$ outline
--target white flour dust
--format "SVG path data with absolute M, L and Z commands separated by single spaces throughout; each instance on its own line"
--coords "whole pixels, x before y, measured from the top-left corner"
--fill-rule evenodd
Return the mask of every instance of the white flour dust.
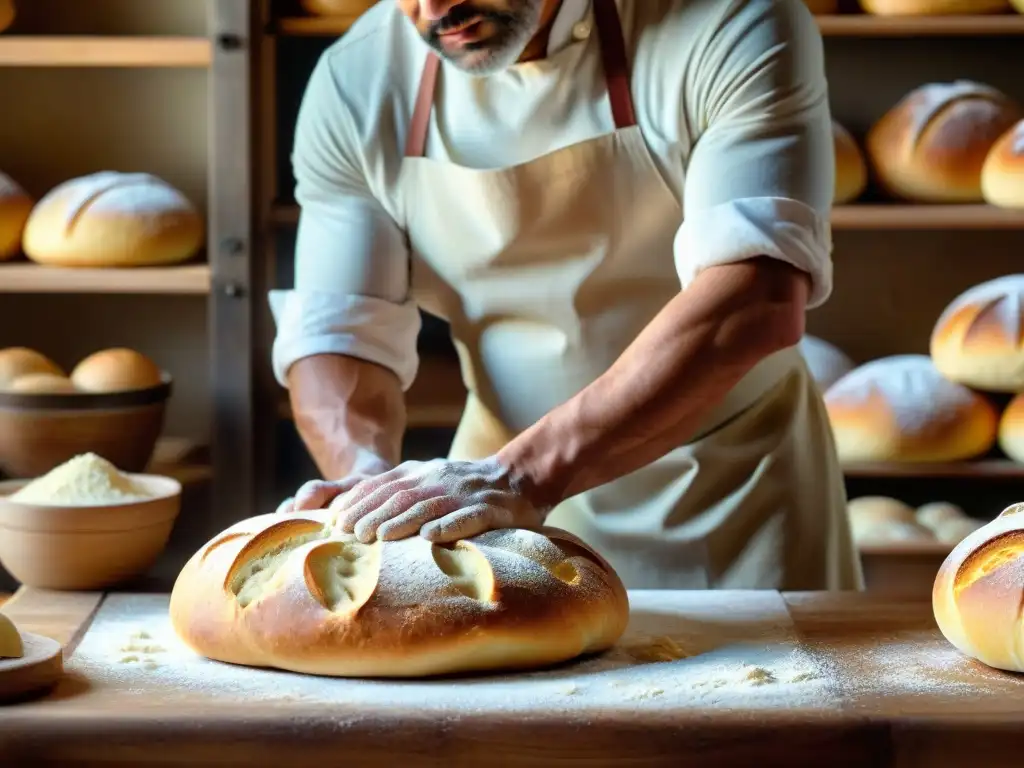
M 730 604 L 729 617 L 721 617 L 721 597 L 695 600 L 706 607 L 693 610 L 694 596 L 687 597 L 687 611 L 674 610 L 652 592 L 631 594 L 634 617 L 624 640 L 609 653 L 554 669 L 510 675 L 426 681 L 357 680 L 324 678 L 233 666 L 200 658 L 179 643 L 169 623 L 166 596 L 133 595 L 111 596 L 104 603 L 89 631 L 66 664 L 68 670 L 86 676 L 94 687 L 117 690 L 118 695 L 201 698 L 243 701 L 288 702 L 301 705 L 342 704 L 352 707 L 411 707 L 421 711 L 472 713 L 549 710 L 570 710 L 723 708 L 740 710 L 836 706 L 823 668 L 798 647 L 780 601 L 780 614 L 766 619 L 740 598 Z M 764 607 L 763 595 L 756 604 Z

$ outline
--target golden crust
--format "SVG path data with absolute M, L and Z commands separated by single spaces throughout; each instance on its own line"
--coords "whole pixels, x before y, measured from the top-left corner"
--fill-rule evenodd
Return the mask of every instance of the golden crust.
M 175 632 L 197 653 L 220 661 L 322 675 L 360 677 L 412 677 L 487 670 L 544 666 L 612 647 L 624 631 L 628 618 L 628 600 L 622 582 L 606 562 L 574 536 L 557 529 L 493 531 L 448 547 L 435 546 L 419 537 L 365 546 L 334 528 L 333 513 L 323 511 L 292 516 L 268 515 L 242 521 L 208 543 L 185 565 L 172 591 L 170 613 Z
M 1005 208 L 1024 209 L 1024 120 L 1021 120 L 997 141 L 987 156 L 982 169 L 981 181 L 983 197 L 987 203 Z
M 1008 10 L 1009 6 L 1007 0 L 860 0 L 860 4 L 865 13 L 876 15 L 917 16 L 952 15 L 966 15 L 998 13 Z
M 922 86 L 910 92 L 882 117 L 868 132 L 865 144 L 867 156 L 882 189 L 892 196 L 918 202 L 972 203 L 982 201 L 981 178 L 982 167 L 993 145 L 1022 115 L 1020 106 L 995 89 L 976 83 L 960 81 L 952 83 L 936 83 Z
M 850 203 L 863 193 L 867 185 L 867 165 L 862 151 L 850 133 L 837 122 L 833 121 L 833 134 L 835 149 L 835 171 L 834 204 L 838 205 Z

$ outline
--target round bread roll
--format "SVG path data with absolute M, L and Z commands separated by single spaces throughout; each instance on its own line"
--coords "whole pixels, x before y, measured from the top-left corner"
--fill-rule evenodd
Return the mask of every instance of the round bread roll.
M 855 542 L 861 542 L 869 532 L 881 526 L 887 526 L 893 524 L 915 524 L 914 510 L 908 505 L 894 498 L 882 496 L 865 496 L 849 500 L 847 504 L 847 514 L 851 528 L 851 533 Z
M 860 0 L 860 6 L 865 13 L 876 15 L 893 16 L 974 15 L 1005 12 L 1009 7 L 1008 0 Z
M 934 531 L 936 537 L 940 542 L 952 545 L 956 545 L 968 535 L 981 527 L 983 523 L 979 521 L 965 516 L 959 519 L 955 519 L 947 520 L 937 525 Z
M 861 196 L 867 185 L 868 178 L 866 161 L 860 148 L 850 133 L 839 122 L 833 121 L 833 134 L 835 149 L 835 183 L 833 204 L 838 205 L 849 203 Z
M 824 397 L 841 462 L 937 462 L 970 459 L 986 452 L 996 443 L 997 414 L 991 403 L 980 395 L 943 377 L 926 355 L 902 355 L 878 359 L 859 367 L 836 382 Z
M 204 235 L 203 222 L 195 207 L 181 192 L 155 176 L 138 173 L 103 172 L 68 181 L 52 190 L 40 200 L 27 221 L 23 239 L 23 250 L 29 258 L 41 264 L 70 267 L 132 267 L 169 265 L 183 262 L 193 257 L 202 246 Z
M 0 0 L 0 33 L 10 27 L 14 20 L 16 15 L 16 10 L 13 0 Z
M 870 545 L 884 545 L 911 542 L 935 542 L 935 536 L 931 531 L 915 522 L 889 522 L 887 523 L 879 523 L 874 526 L 863 531 L 860 537 L 855 539 L 855 543 L 859 546 Z
M 18 379 L 33 374 L 48 374 L 65 378 L 65 372 L 55 363 L 43 355 L 33 350 L 22 347 L 0 349 L 0 390 L 7 390 Z
M 420 536 L 365 545 L 336 527 L 334 512 L 320 511 L 295 515 L 271 514 L 245 520 L 227 529 L 197 552 L 179 574 L 170 597 L 170 617 L 177 635 L 198 654 L 223 662 L 338 677 L 419 677 L 475 671 L 541 667 L 610 648 L 624 632 L 629 612 L 627 594 L 618 576 L 604 560 L 573 535 L 554 529 L 492 531 L 449 547 L 433 545 Z
M 1021 308 L 1024 303 L 1024 273 L 1000 277 L 973 287 L 956 297 L 942 312 L 933 329 L 930 340 L 930 355 L 937 369 L 948 379 L 976 389 L 998 392 L 1019 392 L 1024 390 L 1024 319 Z
M 4 261 L 12 258 L 20 252 L 22 238 L 25 226 L 34 205 L 32 198 L 12 179 L 0 172 L 0 261 Z
M 1003 411 L 999 422 L 997 439 L 1000 450 L 1010 459 L 1019 463 L 1024 463 L 1024 393 L 1014 397 Z
M 813 379 L 823 393 L 840 378 L 854 369 L 855 365 L 851 359 L 838 348 L 826 341 L 811 335 L 804 335 L 800 343 L 800 351 L 807 365 Z
M 116 348 L 97 352 L 81 361 L 72 371 L 71 379 L 80 391 L 96 393 L 109 393 L 130 391 L 158 386 L 162 381 L 161 369 L 151 360 L 137 351 L 124 348 Z
M 1007 96 L 988 86 L 968 81 L 924 85 L 907 94 L 871 128 L 866 139 L 867 155 L 881 188 L 892 196 L 916 202 L 943 203 L 982 203 L 981 174 L 985 160 L 996 141 L 1023 116 L 1021 108 Z
M 377 0 L 301 0 L 302 7 L 308 14 L 323 16 L 342 16 L 353 17 L 360 16 L 374 6 Z
M 35 394 L 71 394 L 76 392 L 76 388 L 71 380 L 64 376 L 47 373 L 33 373 L 16 378 L 6 391 L 14 393 Z
M 946 523 L 966 519 L 966 513 L 959 506 L 949 502 L 939 501 L 919 506 L 915 513 L 915 519 L 921 525 L 935 533 L 940 526 Z
M 1020 642 L 1021 603 L 1024 596 L 1024 510 L 1024 504 L 1014 504 L 1002 512 L 999 517 L 970 533 L 957 544 L 940 567 L 933 586 L 932 600 L 935 619 L 944 637 L 963 654 L 994 668 L 1015 672 L 1024 672 L 1024 649 Z
M 982 169 L 981 184 L 984 200 L 990 204 L 1005 208 L 1024 209 L 1024 119 L 1004 134 L 994 145 L 987 156 Z

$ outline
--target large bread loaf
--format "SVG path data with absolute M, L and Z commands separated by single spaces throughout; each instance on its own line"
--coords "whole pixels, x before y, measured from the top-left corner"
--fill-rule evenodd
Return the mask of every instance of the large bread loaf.
M 623 633 L 628 619 L 628 598 L 619 577 L 604 560 L 574 536 L 556 529 L 495 531 L 448 546 L 436 546 L 419 537 L 367 545 L 335 528 L 333 511 L 293 515 L 267 515 L 241 521 L 204 546 L 183 568 L 172 591 L 170 609 L 173 626 L 184 642 L 202 656 L 231 663 L 321 675 L 355 677 L 412 677 L 485 670 L 527 668 L 547 665 L 611 647 Z

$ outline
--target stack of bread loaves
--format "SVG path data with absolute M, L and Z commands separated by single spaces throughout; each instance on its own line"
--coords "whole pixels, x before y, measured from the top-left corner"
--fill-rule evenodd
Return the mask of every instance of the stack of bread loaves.
M 850 500 L 847 507 L 851 530 L 855 543 L 861 546 L 873 546 L 912 542 L 926 542 L 954 545 L 984 523 L 967 516 L 958 505 L 942 501 L 932 502 L 915 509 L 905 503 L 894 498 L 881 496 L 865 496 Z
M 1012 460 L 1024 462 L 1024 274 L 1013 274 L 994 279 L 971 288 L 954 299 L 941 314 L 933 329 L 930 342 L 931 356 L 938 370 L 950 381 L 982 391 L 1015 394 L 1003 412 L 998 427 L 999 446 Z
M 941 462 L 974 458 L 989 451 L 995 443 L 997 427 L 997 411 L 985 397 L 943 376 L 927 355 L 898 355 L 875 360 L 860 366 L 838 380 L 824 395 L 840 462 Z
M 558 529 L 493 531 L 444 547 L 420 537 L 366 544 L 339 529 L 336 510 L 291 515 L 273 514 L 242 520 L 203 546 L 181 570 L 170 597 L 170 618 L 177 635 L 198 654 L 227 663 L 337 677 L 420 677 L 485 670 L 541 667 L 610 648 L 624 634 L 629 612 L 627 593 L 613 568 L 579 539 Z
M 159 367 L 144 355 L 129 349 L 117 348 L 100 351 L 82 360 L 68 376 L 62 368 L 44 355 L 24 347 L 0 349 L 0 392 L 29 394 L 117 393 L 159 386 L 163 379 Z
M 68 181 L 54 188 L 35 205 L 24 227 L 22 245 L 25 255 L 40 264 L 67 267 L 127 267 L 162 266 L 180 263 L 191 259 L 203 245 L 204 224 L 194 205 L 179 191 L 166 182 L 150 174 L 134 173 L 102 172 Z
M 982 171 L 995 144 L 1024 116 L 1022 106 L 995 88 L 975 82 L 961 80 L 953 82 L 929 84 L 916 88 L 904 97 L 871 128 L 866 139 L 866 152 L 875 178 L 884 192 L 907 201 L 925 203 L 980 203 L 984 201 L 982 189 Z M 997 180 L 1004 167 L 1004 162 L 993 161 L 999 168 L 992 173 Z M 1005 162 L 1006 169 L 1017 167 L 1017 163 Z M 996 181 L 994 186 L 1001 190 L 1000 182 Z
M 994 145 L 987 156 L 982 169 L 981 182 L 984 199 L 989 204 L 1005 208 L 1024 209 L 1024 120 L 1023 119 L 1004 134 Z M 1024 0 L 1022 0 L 1022 12 L 1024 12 Z
M 998 517 L 967 536 L 953 550 L 940 567 L 933 586 L 932 598 L 934 617 L 943 636 L 962 653 L 991 667 L 1013 672 L 1024 672 L 1024 646 L 1021 642 L 1021 606 L 1024 593 L 1024 514 L 1024 504 L 1015 504 L 1004 510 Z
M 32 199 L 15 181 L 5 174 L 0 173 L 0 261 L 11 259 L 19 253 L 25 226 L 34 204 Z

